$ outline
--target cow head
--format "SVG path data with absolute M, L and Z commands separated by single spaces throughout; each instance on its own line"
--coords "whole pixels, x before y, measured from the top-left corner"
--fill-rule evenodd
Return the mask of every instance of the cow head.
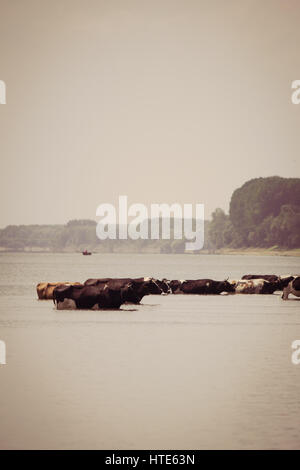
M 157 284 L 162 291 L 162 295 L 172 293 L 171 289 L 169 285 L 170 280 L 169 282 L 167 279 L 157 280 L 157 279 L 155 280 Z
M 65 298 L 72 298 L 73 294 L 80 291 L 84 286 L 79 283 L 77 283 L 73 285 L 62 284 L 54 288 L 53 293 L 53 302 L 57 304 L 58 301 L 63 302 Z
M 138 304 L 141 300 L 143 296 L 139 291 L 140 291 L 140 287 L 135 281 L 131 281 L 121 288 L 120 293 L 121 291 L 121 298 L 123 303 L 128 302 L 136 304 Z
M 231 282 L 228 282 L 228 277 L 227 279 L 219 283 L 218 288 L 219 291 L 222 292 L 235 292 L 235 288 L 236 284 Z
M 282 290 L 286 287 L 287 287 L 290 282 L 294 279 L 294 276 L 286 276 L 284 277 L 280 277 L 278 281 L 277 282 L 277 290 Z
M 181 281 L 177 280 L 172 280 L 168 282 L 169 288 L 170 286 L 171 293 L 175 293 L 179 288 L 180 290 L 180 287 L 182 283 Z
M 157 281 L 153 278 L 152 278 L 145 280 L 143 284 L 143 289 L 144 295 L 153 294 L 155 295 L 164 293 L 163 292 L 163 289 L 159 286 Z
M 53 301 L 55 305 L 58 301 L 59 301 L 63 302 L 66 297 L 69 297 L 72 290 L 72 286 L 70 285 L 58 285 L 58 286 L 54 288 L 53 295 Z
M 133 280 L 126 284 L 127 289 L 129 289 L 127 295 L 133 296 L 135 297 L 139 297 L 140 301 L 145 295 L 154 294 L 161 294 L 163 291 L 159 286 L 156 281 L 152 278 L 146 278 L 146 280 Z
M 278 286 L 279 281 L 272 282 L 264 280 L 263 289 L 262 288 L 262 293 L 273 294 L 276 290 L 280 290 Z

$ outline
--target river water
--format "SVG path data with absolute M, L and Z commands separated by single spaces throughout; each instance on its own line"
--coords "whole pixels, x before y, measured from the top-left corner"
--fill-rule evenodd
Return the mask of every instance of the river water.
M 52 301 L 37 301 L 35 286 L 39 281 L 83 281 L 90 277 L 130 277 L 151 276 L 177 279 L 238 277 L 247 273 L 300 273 L 300 258 L 227 255 L 151 255 L 99 254 L 85 257 L 80 254 L 15 254 L 1 253 L 0 258 L 0 340 L 5 341 L 7 350 L 6 365 L 0 365 L 0 448 L 9 449 L 215 449 L 300 448 L 300 367 L 291 363 L 291 343 L 300 337 L 300 299 L 293 298 L 285 303 L 279 295 L 161 296 L 146 296 L 139 306 L 127 306 L 118 311 L 55 311 Z

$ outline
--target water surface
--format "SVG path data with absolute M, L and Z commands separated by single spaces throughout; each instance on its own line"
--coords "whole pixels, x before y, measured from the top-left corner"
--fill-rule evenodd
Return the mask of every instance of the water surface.
M 300 271 L 299 258 L 220 255 L 150 255 L 102 254 L 85 257 L 79 254 L 0 254 L 0 338 L 7 344 L 7 366 L 0 366 L 0 448 L 59 448 L 138 449 L 275 448 L 300 448 L 300 367 L 291 363 L 291 342 L 300 338 L 300 301 L 295 299 L 285 302 L 278 295 L 164 296 L 147 296 L 140 306 L 127 306 L 118 311 L 55 311 L 52 301 L 37 301 L 35 287 L 39 281 L 83 281 L 90 277 L 126 277 L 153 276 L 179 279 L 208 277 L 216 279 L 237 278 L 246 273 L 296 273 Z

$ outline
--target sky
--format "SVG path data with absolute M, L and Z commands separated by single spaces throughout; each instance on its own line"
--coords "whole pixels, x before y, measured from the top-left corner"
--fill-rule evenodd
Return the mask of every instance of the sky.
M 300 78 L 300 1 L 293 0 L 183 0 L 0 0 L 0 80 L 6 81 L 6 104 L 0 104 L 0 155 L 1 161 L 0 184 L 0 228 L 10 224 L 55 224 L 78 218 L 96 219 L 96 210 L 99 204 L 110 203 L 117 205 L 119 195 L 127 195 L 129 203 L 179 203 L 204 204 L 206 219 L 217 206 L 228 212 L 231 193 L 249 179 L 264 176 L 300 177 L 300 105 L 291 103 L 292 82 Z

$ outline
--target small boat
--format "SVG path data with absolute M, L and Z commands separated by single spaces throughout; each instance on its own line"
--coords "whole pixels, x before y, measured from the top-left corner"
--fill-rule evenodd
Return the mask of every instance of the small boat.
M 91 255 L 92 253 L 86 250 L 85 250 L 81 253 L 84 255 Z

